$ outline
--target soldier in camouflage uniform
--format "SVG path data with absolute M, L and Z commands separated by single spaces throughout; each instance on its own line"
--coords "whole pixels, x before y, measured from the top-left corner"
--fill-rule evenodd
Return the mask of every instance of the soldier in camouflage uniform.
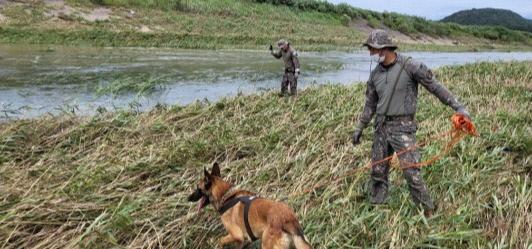
M 402 151 L 416 144 L 416 136 L 417 126 L 414 118 L 416 110 L 419 83 L 433 94 L 443 103 L 451 107 L 457 112 L 471 118 L 462 104 L 456 100 L 452 93 L 435 79 L 430 69 L 424 64 L 403 55 L 395 53 L 397 46 L 393 44 L 390 36 L 384 30 L 375 30 L 369 36 L 364 46 L 368 48 L 373 61 L 379 63 L 371 73 L 366 86 L 366 97 L 364 107 L 359 119 L 359 123 L 354 133 L 353 140 L 354 145 L 358 144 L 363 130 L 371 120 L 374 114 L 377 113 L 375 124 L 372 152 L 372 161 L 376 162 L 397 152 Z M 434 204 L 430 197 L 429 192 L 418 167 L 403 170 L 403 175 L 408 184 L 411 196 L 416 204 L 421 204 L 425 210 L 425 215 L 430 216 L 434 213 Z M 371 204 L 382 204 L 388 193 L 388 186 L 389 162 L 382 162 L 372 167 L 370 184 Z M 413 150 L 398 156 L 401 161 L 409 163 L 420 163 L 420 154 L 418 150 Z
M 290 95 L 295 96 L 297 91 L 297 79 L 300 73 L 300 67 L 297 52 L 292 48 L 288 42 L 284 40 L 278 41 L 279 51 L 275 52 L 273 51 L 273 47 L 274 46 L 270 45 L 270 49 L 271 53 L 274 57 L 278 59 L 282 57 L 284 62 L 285 68 L 285 72 L 281 84 L 281 96 L 286 96 L 287 92 L 288 85 L 290 85 Z

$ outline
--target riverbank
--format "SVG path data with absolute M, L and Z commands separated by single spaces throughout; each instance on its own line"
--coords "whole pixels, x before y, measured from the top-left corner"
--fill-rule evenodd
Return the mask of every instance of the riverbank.
M 217 214 L 209 208 L 200 218 L 196 214 L 196 205 L 185 201 L 205 167 L 215 160 L 222 165 L 222 174 L 232 181 L 263 196 L 280 197 L 368 163 L 371 144 L 371 127 L 365 131 L 361 145 L 353 148 L 349 141 L 364 100 L 364 85 L 307 87 L 296 99 L 280 98 L 274 93 L 241 95 L 211 103 L 197 103 L 186 106 L 159 106 L 146 113 L 105 112 L 89 117 L 68 116 L 14 121 L 0 124 L 0 194 L 0 240 L 3 248 L 38 247 L 141 248 L 212 248 L 224 231 Z M 468 137 L 435 163 L 422 170 L 438 208 L 437 215 L 428 220 L 413 205 L 400 172 L 391 172 L 391 191 L 386 205 L 371 207 L 365 198 L 365 186 L 370 174 L 365 172 L 313 192 L 287 201 L 296 211 L 310 242 L 318 248 L 375 247 L 454 247 L 485 248 L 496 244 L 513 248 L 524 248 L 532 242 L 528 233 L 532 227 L 530 207 L 532 200 L 530 165 L 532 159 L 531 72 L 532 62 L 480 63 L 438 69 L 434 74 L 469 108 L 481 137 Z M 453 112 L 424 90 L 420 90 L 418 121 L 420 142 L 449 128 L 449 117 Z M 424 159 L 442 150 L 443 142 L 436 142 L 423 148 Z
M 375 27 L 387 29 L 384 24 L 372 24 L 361 18 L 348 21 L 335 14 L 312 11 L 297 11 L 286 6 L 256 3 L 251 1 L 219 0 L 189 1 L 176 1 L 176 5 L 163 1 L 99 1 L 106 4 L 92 4 L 97 0 L 91 1 L 73 0 L 67 1 L 57 0 L 35 1 L 0 2 L 0 43 L 12 43 L 128 47 L 165 47 L 195 49 L 267 49 L 270 44 L 284 38 L 292 42 L 299 50 L 312 51 L 338 50 L 343 51 L 359 50 L 368 33 Z M 463 33 L 446 37 L 439 37 L 422 34 L 408 35 L 389 29 L 403 50 L 432 51 L 532 51 L 532 38 L 515 33 L 520 37 L 524 37 L 520 41 L 482 39 Z M 505 36 L 511 37 L 513 33 Z

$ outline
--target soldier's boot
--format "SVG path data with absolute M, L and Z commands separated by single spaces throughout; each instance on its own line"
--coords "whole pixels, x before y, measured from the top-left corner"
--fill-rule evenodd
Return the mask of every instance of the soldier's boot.
M 429 218 L 433 216 L 437 210 L 438 208 L 437 204 L 433 204 L 435 203 L 431 204 L 433 205 L 432 209 L 430 209 L 426 207 L 424 209 L 424 214 L 426 218 Z
M 372 184 L 371 194 L 371 198 L 370 203 L 375 205 L 382 204 L 383 204 L 385 199 L 386 199 L 388 192 L 387 186 L 385 184 L 379 183 L 376 183 Z
M 297 95 L 297 78 L 296 80 L 293 76 L 292 79 L 290 81 L 290 95 L 294 97 Z
M 425 217 L 430 217 L 434 214 L 435 208 L 434 204 L 431 198 L 427 187 L 421 174 L 419 168 L 412 168 L 403 170 L 403 174 L 408 184 L 411 196 L 414 201 L 416 205 L 423 206 L 424 210 Z
M 281 89 L 280 96 L 283 97 L 287 95 L 288 91 L 288 83 L 287 81 L 283 81 L 281 85 Z
M 297 96 L 297 90 L 295 89 L 291 89 L 290 92 L 290 96 L 295 97 Z

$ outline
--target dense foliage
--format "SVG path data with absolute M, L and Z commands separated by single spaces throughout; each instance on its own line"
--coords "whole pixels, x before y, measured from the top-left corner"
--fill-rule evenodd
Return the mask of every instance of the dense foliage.
M 509 10 L 489 8 L 484 8 L 478 9 L 465 10 L 457 12 L 442 19 L 442 22 L 450 22 L 457 23 L 463 25 L 477 25 L 500 26 L 505 27 L 511 29 L 532 32 L 532 21 L 524 18 L 518 14 L 514 12 Z

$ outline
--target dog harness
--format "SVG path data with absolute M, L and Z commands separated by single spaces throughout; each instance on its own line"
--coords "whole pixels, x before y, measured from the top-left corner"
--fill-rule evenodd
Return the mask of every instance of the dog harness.
M 231 198 L 229 200 L 225 201 L 218 211 L 221 215 L 240 202 L 244 203 L 244 220 L 247 232 L 252 241 L 253 241 L 257 240 L 252 231 L 250 226 L 248 216 L 249 210 L 251 203 L 256 197 L 252 196 L 239 196 L 241 197 Z

